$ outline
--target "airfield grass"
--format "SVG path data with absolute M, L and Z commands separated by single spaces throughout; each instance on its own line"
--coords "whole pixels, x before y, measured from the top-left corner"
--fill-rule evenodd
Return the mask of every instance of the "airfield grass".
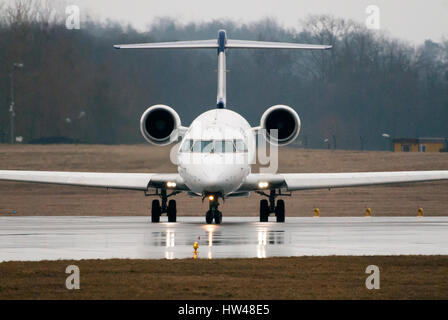
M 308 257 L 249 259 L 226 259 L 208 260 L 204 259 L 162 260 L 94 260 L 68 261 L 15 262 L 0 262 L 0 299 L 196 299 L 442 299 L 448 299 L 448 256 L 383 256 L 355 257 L 331 256 L 329 257 Z M 65 269 L 69 264 L 76 264 L 80 269 L 80 290 L 67 290 L 65 286 L 66 276 Z M 368 276 L 365 272 L 366 267 L 373 264 L 380 268 L 380 290 L 368 290 L 364 284 Z
M 312 216 L 314 207 L 319 207 L 322 216 L 363 216 L 367 207 L 371 207 L 373 216 L 415 216 L 419 207 L 424 208 L 424 214 L 434 216 L 448 214 L 448 182 L 427 182 L 429 183 L 407 184 L 395 186 L 382 186 L 325 190 L 315 190 L 295 192 L 292 197 L 285 198 L 286 202 L 287 216 Z M 0 169 L 80 171 L 119 172 L 176 172 L 176 167 L 169 160 L 170 147 L 155 147 L 144 144 L 138 145 L 0 145 Z M 149 215 L 150 198 L 145 198 L 143 192 L 23 183 L 0 182 L 0 216 L 17 215 L 103 215 L 112 216 Z M 279 149 L 279 172 L 346 172 L 369 171 L 420 170 L 448 170 L 448 153 L 400 153 L 373 151 L 313 150 L 296 149 L 284 147 Z M 258 216 L 260 195 L 254 194 L 248 199 L 228 199 L 221 207 L 224 216 Z M 204 216 L 208 206 L 197 198 L 190 198 L 184 195 L 176 195 L 179 216 Z

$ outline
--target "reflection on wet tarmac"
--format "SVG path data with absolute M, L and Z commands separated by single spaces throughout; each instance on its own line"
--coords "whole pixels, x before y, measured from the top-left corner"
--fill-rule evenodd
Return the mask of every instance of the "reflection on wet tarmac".
M 221 246 L 247 244 L 255 244 L 256 256 L 259 258 L 266 258 L 266 249 L 268 246 L 284 244 L 284 230 L 271 230 L 267 227 L 260 227 L 256 228 L 256 234 L 246 233 L 240 234 L 223 234 L 222 229 L 225 225 L 220 226 L 211 224 L 206 224 L 199 227 L 204 231 L 198 233 L 197 239 L 206 239 L 206 241 L 199 241 L 201 247 L 207 246 L 207 258 L 212 260 L 214 247 Z M 167 224 L 166 231 L 151 232 L 152 241 L 149 242 L 156 247 L 165 247 L 165 259 L 171 259 L 177 258 L 172 249 L 176 247 L 176 228 L 171 228 L 172 224 Z M 180 247 L 191 245 L 190 240 L 182 235 L 178 237 L 184 241 L 178 240 L 177 245 Z M 245 252 L 249 256 L 254 256 L 249 252 Z M 180 228 L 179 233 L 184 232 Z M 200 249 L 197 256 L 200 257 Z M 202 249 L 203 253 L 206 250 Z
M 198 241 L 198 258 L 209 259 L 232 257 L 258 257 L 315 255 L 436 254 L 448 254 L 448 217 L 426 217 L 418 219 L 413 217 L 387 218 L 375 217 L 370 219 L 358 218 L 288 218 L 286 223 L 278 224 L 274 222 L 261 223 L 255 218 L 243 218 L 227 217 L 222 225 L 205 225 L 202 217 L 180 217 L 178 223 L 168 223 L 150 224 L 148 217 L 0 217 L 0 261 L 8 260 L 77 259 L 114 258 L 163 258 L 167 259 L 192 258 L 194 253 L 193 244 Z

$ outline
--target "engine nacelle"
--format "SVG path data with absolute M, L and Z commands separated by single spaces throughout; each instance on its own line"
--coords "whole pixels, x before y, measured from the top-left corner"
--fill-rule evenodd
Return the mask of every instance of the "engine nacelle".
M 140 122 L 140 129 L 143 136 L 149 143 L 161 146 L 167 145 L 176 140 L 178 135 L 172 136 L 173 132 L 181 127 L 181 121 L 179 116 L 175 110 L 168 106 L 159 104 L 149 107 L 142 115 Z
M 267 141 L 272 144 L 281 146 L 286 145 L 290 143 L 295 139 L 296 139 L 300 131 L 301 123 L 300 119 L 296 111 L 290 107 L 285 105 L 276 105 L 267 109 L 263 114 L 261 118 L 260 125 L 264 132 Z M 277 138 L 271 136 L 271 129 L 277 129 Z

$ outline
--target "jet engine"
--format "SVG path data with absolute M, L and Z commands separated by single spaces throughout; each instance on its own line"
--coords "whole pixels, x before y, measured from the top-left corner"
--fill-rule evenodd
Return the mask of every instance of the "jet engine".
M 267 141 L 272 144 L 282 146 L 291 143 L 299 134 L 301 123 L 300 119 L 296 111 L 290 107 L 285 105 L 276 105 L 267 109 L 263 114 L 261 118 L 260 125 Z M 273 136 L 272 129 L 277 129 L 277 137 Z
M 143 136 L 149 143 L 161 146 L 167 145 L 176 140 L 177 138 L 177 129 L 181 127 L 181 121 L 179 116 L 175 110 L 168 106 L 159 104 L 149 107 L 142 115 L 140 122 L 140 129 Z

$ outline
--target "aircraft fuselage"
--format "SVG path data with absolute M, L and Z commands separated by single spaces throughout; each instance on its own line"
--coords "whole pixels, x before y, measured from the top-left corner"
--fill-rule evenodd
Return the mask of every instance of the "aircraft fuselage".
M 214 109 L 203 113 L 194 120 L 182 139 L 178 154 L 178 171 L 191 191 L 202 195 L 211 194 L 219 194 L 224 196 L 237 190 L 251 171 L 250 165 L 255 153 L 255 137 L 251 127 L 247 120 L 237 113 L 228 109 Z

